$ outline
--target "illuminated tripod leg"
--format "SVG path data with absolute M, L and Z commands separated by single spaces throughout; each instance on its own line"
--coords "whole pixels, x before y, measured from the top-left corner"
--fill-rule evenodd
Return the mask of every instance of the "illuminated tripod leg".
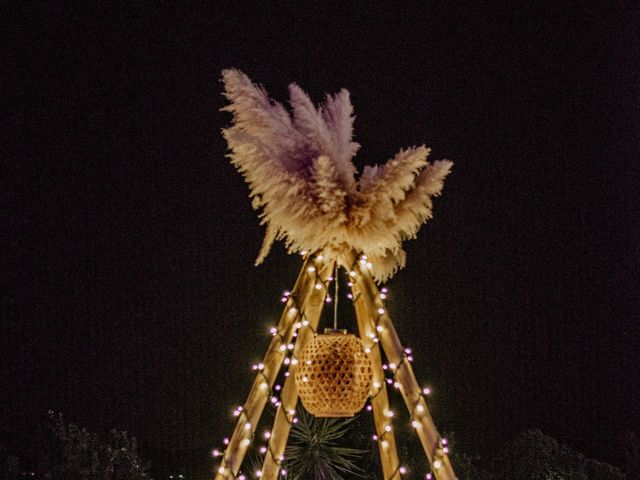
M 380 348 L 378 343 L 373 342 L 372 337 L 376 337 L 374 324 L 369 314 L 357 284 L 353 283 L 352 290 L 359 333 L 371 363 L 373 375 L 370 395 L 383 475 L 384 480 L 395 480 L 401 478 L 399 471 L 400 466 L 397 451 L 395 437 L 391 424 L 390 410 L 382 364 Z
M 359 286 L 361 295 L 370 317 L 375 320 L 377 335 L 390 365 L 396 366 L 395 379 L 399 384 L 402 395 L 412 418 L 412 422 L 419 437 L 437 480 L 455 480 L 456 477 L 447 454 L 447 449 L 438 433 L 429 411 L 421 389 L 416 380 L 412 368 L 389 315 L 384 306 L 377 287 L 370 274 L 365 262 L 353 262 L 352 270 L 356 272 L 354 283 Z
M 286 352 L 287 346 L 292 340 L 296 322 L 300 320 L 300 312 L 307 308 L 310 298 L 318 291 L 314 288 L 318 278 L 317 271 L 324 271 L 323 263 L 311 257 L 307 258 L 297 279 L 293 290 L 286 303 L 274 335 L 257 374 L 245 403 L 239 415 L 235 428 L 216 473 L 215 480 L 235 479 L 248 448 L 252 441 L 255 429 L 270 395 L 270 391 L 281 368 Z
M 305 309 L 301 325 L 298 330 L 293 353 L 293 361 L 289 364 L 288 375 L 284 383 L 280 403 L 277 410 L 272 430 L 270 434 L 268 449 L 265 456 L 261 479 L 266 480 L 275 480 L 278 476 L 282 459 L 291 427 L 291 423 L 295 415 L 295 411 L 298 400 L 298 394 L 294 379 L 298 356 L 306 344 L 314 338 L 324 305 L 327 292 L 327 282 L 333 271 L 334 262 L 324 265 L 318 276 L 320 288 L 314 288 Z

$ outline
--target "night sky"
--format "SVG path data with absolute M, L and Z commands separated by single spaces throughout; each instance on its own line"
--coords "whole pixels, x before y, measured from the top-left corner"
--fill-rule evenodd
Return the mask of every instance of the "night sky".
M 93 431 L 129 430 L 147 451 L 192 452 L 203 456 L 233 430 L 232 408 L 244 402 L 252 377 L 251 366 L 269 345 L 267 328 L 279 318 L 281 291 L 292 287 L 301 262 L 278 245 L 260 268 L 252 266 L 264 234 L 242 178 L 228 162 L 220 129 L 231 124 L 219 80 L 222 68 L 239 67 L 280 102 L 287 101 L 287 84 L 295 81 L 317 101 L 327 92 L 349 89 L 356 113 L 355 136 L 362 147 L 356 159 L 357 167 L 384 162 L 402 147 L 425 143 L 432 148 L 432 159 L 449 158 L 456 164 L 435 207 L 435 216 L 407 246 L 408 264 L 391 282 L 388 307 L 402 340 L 414 349 L 416 376 L 433 387 L 432 411 L 440 431 L 454 432 L 462 449 L 487 455 L 524 429 L 537 428 L 591 457 L 621 465 L 621 435 L 629 429 L 640 433 L 640 194 L 639 139 L 640 10 L 615 6 L 569 11 L 562 1 L 543 6 L 450 5 L 349 8 L 310 3 L 300 8 L 241 6 L 154 9 L 138 1 L 117 12 L 96 1 L 72 10 L 35 3 L 5 7 L 2 23 L 3 48 L 1 205 L 0 446 L 25 456 L 33 454 L 33 433 L 50 408 Z M 352 312 L 343 301 L 345 319 Z

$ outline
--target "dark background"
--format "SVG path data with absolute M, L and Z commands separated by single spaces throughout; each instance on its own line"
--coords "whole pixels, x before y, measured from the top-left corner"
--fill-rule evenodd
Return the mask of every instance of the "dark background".
M 232 429 L 231 409 L 244 401 L 252 377 L 250 366 L 267 349 L 267 327 L 278 318 L 280 292 L 292 286 L 301 261 L 278 245 L 262 267 L 252 267 L 263 233 L 251 208 L 246 185 L 228 162 L 220 129 L 229 124 L 219 81 L 222 68 L 239 67 L 280 101 L 287 101 L 287 83 L 297 81 L 317 101 L 344 86 L 351 92 L 356 114 L 355 136 L 362 145 L 356 165 L 382 163 L 402 147 L 424 143 L 433 148 L 432 158 L 451 158 L 456 164 L 435 207 L 435 217 L 406 245 L 409 265 L 390 282 L 390 310 L 402 338 L 415 350 L 417 376 L 433 387 L 432 411 L 439 429 L 455 433 L 462 450 L 489 455 L 521 430 L 536 427 L 590 456 L 621 466 L 621 435 L 628 430 L 640 431 L 639 148 L 640 10 L 619 4 L 572 10 L 564 4 L 451 6 L 448 2 L 418 8 L 394 3 L 382 8 L 309 3 L 299 7 L 218 4 L 215 9 L 156 7 L 136 2 L 117 12 L 95 1 L 70 9 L 33 3 L 6 7 L 2 20 L 3 78 L 1 226 L 2 248 L 0 440 L 5 449 L 27 457 L 34 454 L 33 432 L 50 407 L 94 431 L 122 428 L 137 436 L 148 458 L 178 466 L 203 459 Z

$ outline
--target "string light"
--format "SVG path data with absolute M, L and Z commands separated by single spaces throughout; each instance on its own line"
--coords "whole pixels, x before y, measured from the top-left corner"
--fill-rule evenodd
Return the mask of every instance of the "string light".
M 442 464 L 441 460 L 437 459 L 433 462 L 433 466 L 436 470 L 440 468 L 441 468 Z
M 425 395 L 429 395 L 433 392 L 432 391 L 430 387 L 427 387 L 423 388 L 423 394 Z
M 377 312 L 379 313 L 377 314 L 383 315 L 385 313 L 385 309 L 383 307 L 379 307 L 381 308 L 378 308 Z
M 405 474 L 407 471 L 406 467 L 402 466 L 398 468 L 400 469 L 399 470 L 400 474 Z
M 270 439 L 271 435 L 271 432 L 269 431 L 265 431 L 263 435 L 265 439 Z
M 310 273 L 312 273 L 316 271 L 316 268 L 313 266 L 309 266 L 311 267 L 308 267 L 307 271 Z

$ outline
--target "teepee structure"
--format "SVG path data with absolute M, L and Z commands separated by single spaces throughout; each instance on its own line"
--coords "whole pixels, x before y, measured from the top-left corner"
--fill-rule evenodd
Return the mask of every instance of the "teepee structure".
M 258 477 L 273 480 L 281 474 L 285 448 L 300 394 L 316 395 L 317 405 L 328 402 L 320 396 L 330 395 L 337 411 L 340 403 L 363 406 L 350 398 L 356 382 L 365 380 L 374 421 L 384 480 L 401 480 L 404 470 L 399 463 L 387 390 L 390 381 L 401 393 L 432 470 L 427 479 L 452 480 L 456 478 L 447 454 L 448 446 L 435 427 L 423 392 L 413 373 L 410 350 L 403 347 L 384 303 L 385 295 L 375 283 L 386 280 L 406 264 L 402 241 L 415 237 L 420 226 L 432 216 L 432 197 L 439 195 L 452 164 L 448 161 L 426 162 L 429 150 L 423 146 L 401 151 L 383 166 L 366 167 L 358 179 L 352 160 L 360 145 L 352 141 L 353 111 L 347 90 L 326 97 L 325 103 L 317 108 L 298 86 L 290 85 L 291 114 L 284 106 L 269 99 L 265 91 L 236 69 L 223 71 L 223 82 L 234 124 L 222 131 L 230 147 L 230 160 L 248 182 L 254 208 L 261 210 L 262 223 L 266 225 L 266 235 L 256 263 L 262 262 L 275 240 L 283 240 L 290 253 L 302 253 L 304 262 L 293 289 L 283 297 L 284 309 L 262 362 L 254 367 L 257 374 L 244 405 L 236 410 L 237 422 L 215 473 L 216 480 L 245 479 L 241 465 L 267 403 L 272 402 L 277 406 L 273 427 L 267 432 L 268 446 L 264 450 L 264 461 Z M 356 342 L 363 351 L 353 366 L 345 359 L 346 339 L 338 335 L 315 347 L 319 336 L 318 327 L 330 284 L 339 268 L 347 272 L 360 340 Z M 334 412 L 327 415 L 352 415 L 354 411 Z M 330 388 L 341 389 L 335 402 Z M 301 382 L 323 383 L 307 389 Z M 284 368 L 284 384 L 275 383 Z M 330 347 L 333 340 L 341 342 L 339 347 Z M 330 364 L 340 356 L 340 366 Z M 302 396 L 304 405 L 313 400 Z

